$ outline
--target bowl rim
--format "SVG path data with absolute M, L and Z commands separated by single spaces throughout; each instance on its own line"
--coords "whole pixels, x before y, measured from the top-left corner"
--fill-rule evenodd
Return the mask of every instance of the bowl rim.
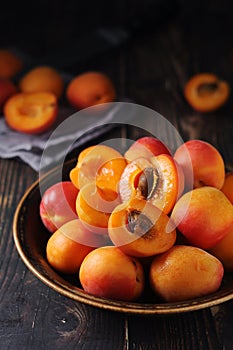
M 66 285 L 57 280 L 52 280 L 47 277 L 36 268 L 30 258 L 26 253 L 20 240 L 18 229 L 18 224 L 22 215 L 22 209 L 26 200 L 39 185 L 40 181 L 45 181 L 57 171 L 61 167 L 57 166 L 44 174 L 38 179 L 32 183 L 21 198 L 16 208 L 13 219 L 13 239 L 19 255 L 26 266 L 34 276 L 35 276 L 46 285 L 58 293 L 75 301 L 91 306 L 111 311 L 115 311 L 128 314 L 155 315 L 160 315 L 180 313 L 199 310 L 215 306 L 233 299 L 233 286 L 231 291 L 221 291 L 221 295 L 219 296 L 220 291 L 218 291 L 209 295 L 190 300 L 178 302 L 150 303 L 141 303 L 116 300 L 99 297 L 92 295 L 77 287 L 73 286 L 66 281 Z M 65 162 L 64 165 L 74 162 L 74 158 Z

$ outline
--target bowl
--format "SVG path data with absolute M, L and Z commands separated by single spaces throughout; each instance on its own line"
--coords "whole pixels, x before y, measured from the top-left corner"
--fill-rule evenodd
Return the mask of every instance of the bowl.
M 227 301 L 233 298 L 233 274 L 225 273 L 221 287 L 218 291 L 206 296 L 186 301 L 169 303 L 161 301 L 150 295 L 137 302 L 129 302 L 113 300 L 94 296 L 87 293 L 82 289 L 77 278 L 59 274 L 51 268 L 46 259 L 46 244 L 50 234 L 45 228 L 41 221 L 39 213 L 39 206 L 41 198 L 41 187 L 45 190 L 53 184 L 57 182 L 61 169 L 57 167 L 48 172 L 30 186 L 18 204 L 14 217 L 13 224 L 13 235 L 15 244 L 19 254 L 25 264 L 32 273 L 45 284 L 59 293 L 78 302 L 93 306 L 99 308 L 131 314 L 153 315 L 160 314 L 170 314 L 197 310 L 213 306 Z M 70 171 L 75 165 L 77 161 L 76 159 L 65 162 L 62 171 L 62 180 L 68 180 Z

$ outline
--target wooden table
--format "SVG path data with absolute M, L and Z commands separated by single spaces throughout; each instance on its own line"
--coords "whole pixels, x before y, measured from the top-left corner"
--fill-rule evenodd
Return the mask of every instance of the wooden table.
M 102 310 L 73 301 L 52 290 L 41 282 L 27 269 L 17 253 L 12 236 L 12 221 L 17 204 L 26 190 L 37 178 L 38 174 L 29 167 L 16 159 L 6 160 L 0 159 L 0 220 L 1 248 L 0 259 L 1 263 L 0 318 L 1 323 L 0 334 L 0 350 L 83 349 L 115 350 L 124 349 L 166 349 L 229 350 L 233 348 L 233 300 L 217 306 L 197 311 L 167 316 L 144 316 L 128 315 Z M 198 138 L 208 141 L 218 148 L 229 165 L 233 165 L 233 138 L 232 95 L 226 105 L 218 111 L 207 115 L 195 112 L 186 102 L 183 95 L 184 83 L 191 75 L 203 71 L 214 72 L 224 78 L 233 86 L 233 47 L 232 43 L 233 31 L 232 11 L 225 7 L 228 2 L 224 1 L 221 8 L 216 8 L 216 3 L 202 11 L 197 7 L 196 12 L 181 12 L 173 18 L 151 31 L 138 36 L 116 51 L 110 52 L 87 63 L 81 67 L 72 67 L 73 71 L 83 69 L 98 69 L 107 73 L 113 80 L 117 88 L 119 98 L 128 97 L 137 103 L 151 108 L 159 112 L 175 126 L 184 140 Z

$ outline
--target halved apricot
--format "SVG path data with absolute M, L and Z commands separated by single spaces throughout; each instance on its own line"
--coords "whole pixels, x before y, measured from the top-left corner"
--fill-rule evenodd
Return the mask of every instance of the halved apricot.
M 72 168 L 69 174 L 70 179 L 73 184 L 76 188 L 80 189 L 79 182 L 78 184 L 79 174 L 79 170 L 82 162 L 85 157 L 88 153 L 88 152 L 92 150 L 94 146 L 90 146 L 81 151 L 78 157 L 77 162 L 74 168 Z
M 98 233 L 102 233 L 106 234 L 107 230 L 109 217 L 113 209 L 119 204 L 119 200 L 113 201 L 106 201 L 102 195 L 102 191 L 97 188 L 95 182 L 90 182 L 81 188 L 76 201 L 76 210 L 79 217 L 87 226 L 91 231 Z
M 124 202 L 130 200 L 130 198 L 136 197 L 145 199 L 162 210 L 167 214 L 170 213 L 176 201 L 184 189 L 184 177 L 182 171 L 171 156 L 166 154 L 163 154 L 158 156 L 149 158 L 151 159 L 139 158 L 128 164 L 122 174 L 119 185 L 121 198 Z
M 55 95 L 47 92 L 41 93 L 19 93 L 14 95 L 8 99 L 4 106 L 4 111 L 5 119 L 8 125 L 13 129 L 20 132 L 31 134 L 36 134 L 41 133 L 49 129 L 55 121 L 57 117 L 57 109 L 58 111 L 57 99 Z
M 192 77 L 186 84 L 184 90 L 184 95 L 189 104 L 196 110 L 202 112 L 209 112 L 214 111 L 221 107 L 227 100 L 229 96 L 230 92 L 230 88 L 228 83 L 219 79 L 215 74 L 207 73 L 200 73 Z
M 143 257 L 152 256 L 164 252 L 173 246 L 176 240 L 176 230 L 174 226 L 167 215 L 155 206 L 144 199 L 135 198 L 128 202 L 121 204 L 114 209 L 109 218 L 108 228 L 109 236 L 113 243 L 121 249 L 125 253 L 137 257 Z

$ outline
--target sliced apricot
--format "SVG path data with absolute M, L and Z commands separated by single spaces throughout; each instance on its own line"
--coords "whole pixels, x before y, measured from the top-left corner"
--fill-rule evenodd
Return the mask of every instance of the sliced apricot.
M 123 201 L 129 201 L 131 198 L 136 197 L 145 199 L 162 210 L 167 214 L 170 213 L 176 201 L 182 192 L 184 187 L 184 180 L 183 173 L 174 160 L 170 155 L 163 154 L 158 156 L 150 158 L 150 160 L 143 158 L 139 158 L 127 165 L 120 179 L 120 194 Z
M 57 109 L 58 111 L 57 99 L 55 95 L 47 92 L 41 93 L 19 93 L 14 95 L 7 100 L 4 106 L 4 111 L 5 119 L 8 125 L 13 129 L 17 131 L 30 134 L 34 134 L 41 133 L 49 129 L 55 121 L 57 117 Z
M 230 93 L 230 89 L 229 84 L 225 81 L 220 80 L 215 74 L 207 73 L 201 73 L 192 77 L 186 84 L 184 90 L 184 95 L 189 104 L 196 110 L 202 112 L 209 112 L 214 111 L 221 107 L 226 102 L 228 98 Z
M 81 188 L 76 201 L 76 210 L 79 217 L 87 226 L 91 231 L 98 233 L 107 233 L 107 230 L 109 217 L 113 209 L 119 204 L 119 200 L 113 201 L 106 201 L 102 195 L 102 191 L 97 188 L 95 182 L 90 182 Z
M 121 249 L 126 254 L 137 257 L 143 257 L 152 256 L 164 252 L 173 246 L 176 240 L 176 230 L 170 221 L 169 217 L 163 212 L 155 206 L 144 199 L 133 198 L 130 202 L 121 204 L 114 209 L 110 216 L 108 227 L 109 236 L 113 243 Z

